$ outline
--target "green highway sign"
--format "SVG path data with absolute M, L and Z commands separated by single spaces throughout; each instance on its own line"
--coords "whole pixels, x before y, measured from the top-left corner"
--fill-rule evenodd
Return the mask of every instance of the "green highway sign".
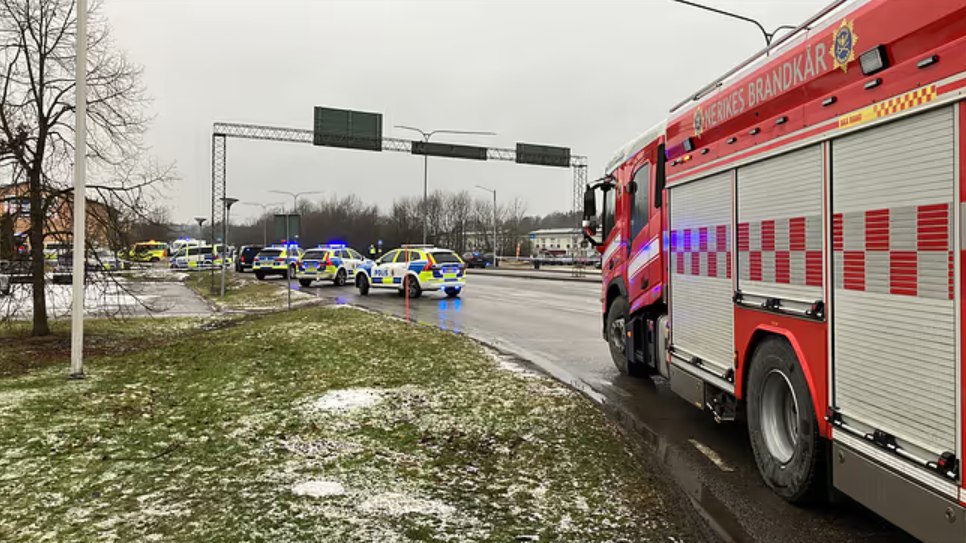
M 475 146 L 413 141 L 411 154 L 478 160 L 487 160 L 487 148 Z
M 382 114 L 322 107 L 314 107 L 314 136 L 313 143 L 316 145 L 375 151 L 382 151 Z
M 301 215 L 296 214 L 275 214 L 274 219 L 274 231 L 276 240 L 284 240 L 288 243 L 300 238 Z
M 569 148 L 530 144 L 524 143 L 516 143 L 516 163 L 546 166 L 566 167 L 570 167 L 571 153 Z

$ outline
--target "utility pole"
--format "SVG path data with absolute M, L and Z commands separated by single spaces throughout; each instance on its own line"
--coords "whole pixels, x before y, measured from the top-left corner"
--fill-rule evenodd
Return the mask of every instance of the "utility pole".
M 76 0 L 77 24 L 75 50 L 75 151 L 73 204 L 73 252 L 72 275 L 71 351 L 70 379 L 84 379 L 83 356 L 84 334 L 84 299 L 86 227 L 86 163 L 87 141 L 86 123 L 87 111 L 87 0 Z
M 494 261 L 493 263 L 494 267 L 498 267 L 497 235 L 498 230 L 497 225 L 497 193 L 495 189 L 491 189 L 476 184 L 476 188 L 492 193 L 493 199 L 493 208 L 492 212 L 493 228 L 493 249 Z M 484 265 L 485 263 L 485 257 L 484 259 Z
M 232 205 L 238 201 L 236 198 L 224 197 L 221 199 L 225 208 L 225 220 L 223 226 L 223 245 L 221 273 L 221 283 L 220 296 L 224 298 L 226 289 L 226 273 L 229 250 L 228 236 L 230 217 L 230 210 Z
M 266 219 L 263 225 L 263 246 L 267 246 L 267 226 L 268 222 L 265 216 L 268 214 L 268 210 L 270 207 L 282 205 L 281 203 L 270 203 L 266 204 L 247 202 L 239 202 L 243 205 L 254 206 L 261 207 L 263 212 L 262 217 Z
M 497 133 L 485 131 L 474 131 L 452 130 L 440 129 L 429 131 L 425 131 L 419 128 L 402 125 L 396 125 L 395 128 L 413 131 L 419 133 L 425 142 L 429 142 L 431 137 L 436 134 L 478 135 L 494 136 Z M 424 155 L 424 175 L 422 207 L 423 222 L 422 243 L 426 245 L 428 234 L 428 215 L 427 211 L 428 199 L 428 155 Z

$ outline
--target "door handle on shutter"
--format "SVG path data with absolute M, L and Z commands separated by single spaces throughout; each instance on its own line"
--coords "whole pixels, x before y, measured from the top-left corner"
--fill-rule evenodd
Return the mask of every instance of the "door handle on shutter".
M 649 285 L 649 278 L 644 278 L 641 287 L 642 290 L 646 289 Z
M 608 265 L 608 269 L 611 270 L 614 268 L 614 261 L 613 259 L 609 261 Z

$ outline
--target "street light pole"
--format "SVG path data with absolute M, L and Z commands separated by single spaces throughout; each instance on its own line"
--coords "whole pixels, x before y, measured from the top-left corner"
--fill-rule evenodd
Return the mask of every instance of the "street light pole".
M 243 205 L 254 206 L 261 207 L 263 212 L 262 218 L 268 213 L 268 208 L 274 206 L 283 205 L 280 203 L 270 203 L 266 204 L 247 202 L 239 202 Z M 263 246 L 267 246 L 267 218 L 263 225 Z
M 672 1 L 693 7 L 751 23 L 757 26 L 765 38 L 766 46 L 770 46 L 772 41 L 777 33 L 781 30 L 794 30 L 796 27 L 788 25 L 782 25 L 777 27 L 771 33 L 767 32 L 762 24 L 756 20 L 752 18 L 720 9 L 698 3 L 688 0 L 672 0 Z
M 476 184 L 476 188 L 492 193 L 493 197 L 493 208 L 492 212 L 493 226 L 493 241 L 494 267 L 498 267 L 497 235 L 498 230 L 497 225 L 497 193 L 495 189 L 491 189 Z M 485 257 L 484 262 L 485 264 Z
M 220 296 L 224 298 L 226 289 L 226 278 L 227 262 L 229 250 L 229 240 L 228 236 L 229 228 L 231 206 L 238 201 L 238 199 L 229 197 L 223 197 L 221 199 L 225 208 L 225 220 L 223 226 L 223 247 L 221 273 L 221 283 Z
M 204 217 L 197 216 L 193 218 L 195 219 L 199 226 L 199 237 L 204 239 L 203 230 L 203 224 L 208 220 Z M 200 291 L 201 280 L 202 274 L 200 270 L 198 270 L 198 275 L 197 286 Z M 187 254 L 187 249 L 185 249 L 185 250 Z
M 290 226 L 290 220 L 287 216 L 285 221 L 286 229 L 286 273 L 285 275 L 287 283 L 288 303 L 288 309 L 291 310 L 291 294 L 292 286 L 291 267 L 288 262 L 288 246 L 291 240 Z M 298 214 L 297 207 L 297 201 L 299 196 L 314 194 L 319 194 L 321 191 L 305 191 L 296 193 L 278 190 L 271 190 L 268 192 L 291 196 L 293 199 L 293 214 Z
M 84 379 L 83 356 L 84 332 L 84 301 L 86 212 L 86 163 L 87 141 L 86 119 L 87 115 L 87 0 L 77 0 L 76 5 L 77 10 L 75 87 L 75 150 L 73 205 L 73 251 L 72 274 L 71 350 L 70 379 Z
M 429 131 L 425 131 L 419 128 L 403 125 L 396 125 L 395 128 L 413 131 L 419 133 L 423 139 L 423 141 L 428 143 L 433 135 L 438 134 L 475 135 L 480 135 L 495 136 L 497 133 L 486 131 L 474 131 L 452 130 L 440 129 Z M 424 155 L 424 181 L 422 205 L 423 223 L 422 243 L 427 244 L 428 228 L 427 206 L 428 204 L 428 155 Z
M 322 191 L 306 191 L 294 193 L 292 192 L 277 190 L 270 190 L 267 192 L 284 195 L 291 196 L 293 199 L 293 214 L 298 214 L 297 207 L 297 201 L 300 196 L 315 194 L 320 194 Z

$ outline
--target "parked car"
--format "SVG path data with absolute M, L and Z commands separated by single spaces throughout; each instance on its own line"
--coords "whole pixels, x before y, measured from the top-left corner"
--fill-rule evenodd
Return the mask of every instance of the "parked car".
M 245 245 L 240 248 L 235 264 L 235 270 L 239 272 L 252 271 L 255 257 L 265 246 L 260 245 Z
M 380 288 L 395 289 L 401 294 L 407 294 L 411 298 L 419 298 L 424 291 L 443 291 L 448 298 L 459 297 L 465 285 L 465 264 L 455 252 L 427 245 L 404 245 L 402 248 L 390 251 L 375 261 L 367 260 L 357 270 L 355 283 L 361 295 L 368 295 L 371 288 Z
M 120 259 L 116 253 L 107 249 L 97 249 L 88 255 L 85 264 L 87 270 L 96 271 L 114 271 L 130 269 L 130 262 Z
M 350 281 L 354 282 L 357 270 L 361 266 L 366 262 L 365 257 L 353 249 L 341 244 L 330 244 L 307 250 L 299 259 L 295 276 L 302 287 L 310 287 L 314 281 L 328 280 L 341 287 Z
M 494 266 L 494 253 L 482 253 L 474 251 L 472 252 L 463 253 L 462 258 L 465 263 L 467 268 L 488 268 Z
M 17 284 L 30 284 L 32 279 L 32 261 L 28 258 L 21 258 L 19 259 L 4 261 L 0 261 L 0 275 L 6 277 L 8 285 Z

